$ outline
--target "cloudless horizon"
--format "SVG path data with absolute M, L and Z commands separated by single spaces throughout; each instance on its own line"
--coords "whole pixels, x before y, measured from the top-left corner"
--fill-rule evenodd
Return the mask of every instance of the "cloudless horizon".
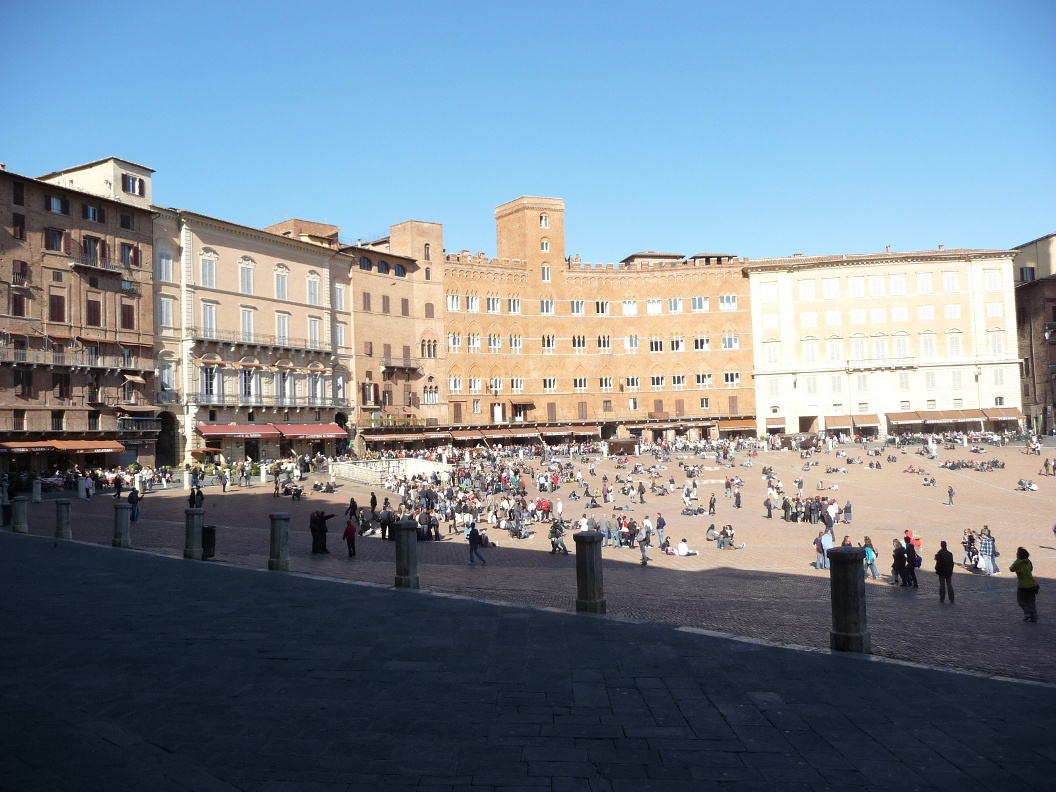
M 35 176 L 113 155 L 154 168 L 154 202 L 261 228 L 291 216 L 339 225 L 343 241 L 376 237 L 407 218 L 443 223 L 446 250 L 495 253 L 494 207 L 525 194 L 564 198 L 566 253 L 594 262 L 615 262 L 637 251 L 724 252 L 754 258 L 937 248 L 1010 248 L 1056 231 L 1056 5 L 1048 0 L 1000 2 L 712 2 L 628 3 L 342 2 L 78 3 L 17 3 L 4 10 L 9 42 L 1 71 L 7 89 L 0 158 L 12 172 Z

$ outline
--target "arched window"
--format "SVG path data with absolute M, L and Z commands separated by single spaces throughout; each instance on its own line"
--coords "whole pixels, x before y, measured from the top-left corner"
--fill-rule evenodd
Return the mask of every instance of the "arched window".
M 396 263 L 394 266 L 394 272 L 395 276 L 400 277 L 406 277 L 406 269 L 402 264 Z
M 370 259 L 362 255 L 359 260 L 359 266 L 361 270 L 368 271 L 372 271 L 372 263 Z
M 430 267 L 426 267 L 424 273 L 425 271 L 425 280 L 430 282 L 431 278 L 431 269 Z
M 549 228 L 548 218 L 547 214 L 541 214 L 539 220 L 541 228 Z
M 379 260 L 377 266 L 377 270 L 379 274 L 388 274 L 390 270 L 390 266 L 387 262 Z
M 431 247 L 429 243 L 426 243 L 424 246 L 423 257 L 425 261 L 431 261 Z

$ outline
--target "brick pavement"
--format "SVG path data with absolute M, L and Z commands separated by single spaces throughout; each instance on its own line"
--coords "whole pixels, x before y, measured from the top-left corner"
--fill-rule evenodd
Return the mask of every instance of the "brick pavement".
M 802 652 L 693 634 L 662 625 L 552 612 L 205 563 L 4 533 L 0 537 L 0 668 L 0 787 L 24 792 L 102 790 L 293 792 L 352 792 L 358 790 L 593 792 L 677 792 L 726 789 L 804 792 L 827 790 L 1052 790 L 1056 759 L 1049 735 L 1056 726 L 1056 688 L 920 668 L 825 652 Z
M 788 488 L 802 474 L 808 495 L 818 478 L 841 485 L 833 496 L 854 502 L 852 525 L 836 528 L 858 542 L 868 532 L 881 554 L 879 569 L 887 570 L 886 547 L 908 526 L 924 537 L 924 566 L 918 573 L 922 588 L 916 592 L 870 583 L 868 607 L 875 654 L 932 665 L 1056 682 L 1056 627 L 1048 616 L 1047 593 L 1056 574 L 1056 554 L 1051 527 L 1056 508 L 1056 477 L 1037 478 L 1040 457 L 1024 455 L 1022 447 L 999 449 L 987 445 L 988 455 L 1005 460 L 1007 469 L 988 473 L 944 470 L 912 453 L 876 472 L 851 465 L 847 474 L 802 473 L 798 455 L 787 452 L 760 454 L 753 468 L 719 469 L 711 459 L 702 478 L 717 477 L 718 523 L 733 522 L 747 549 L 720 552 L 703 538 L 708 518 L 679 516 L 679 497 L 647 498 L 649 514 L 663 510 L 674 542 L 685 535 L 701 555 L 693 558 L 664 557 L 653 551 L 654 564 L 642 569 L 637 550 L 605 549 L 606 593 L 611 614 L 749 637 L 791 646 L 828 647 L 828 574 L 812 570 L 814 527 L 764 519 L 761 466 L 771 463 Z M 365 504 L 370 492 L 345 486 L 331 497 L 313 492 L 303 503 L 272 499 L 270 485 L 220 493 L 216 487 L 206 490 L 207 522 L 219 524 L 218 561 L 264 568 L 268 551 L 267 512 L 278 509 L 291 511 L 291 569 L 296 572 L 391 585 L 394 572 L 392 545 L 370 537 L 359 541 L 357 560 L 349 561 L 340 540 L 341 514 L 351 493 Z M 487 568 L 466 565 L 467 548 L 459 536 L 419 546 L 422 585 L 433 591 L 572 610 L 575 596 L 574 558 L 550 556 L 545 527 L 532 540 L 518 541 L 495 535 L 499 548 L 487 551 Z M 959 561 L 959 538 L 963 525 L 981 526 L 985 522 L 993 528 L 1006 570 L 1018 543 L 1029 546 L 1042 587 L 1040 624 L 1023 626 L 1015 600 L 1013 575 L 988 578 L 959 569 L 954 576 L 958 605 L 939 605 L 934 575 L 929 570 L 938 539 L 945 538 Z M 131 531 L 135 547 L 182 555 L 184 491 L 152 493 L 143 503 L 144 519 Z M 74 502 L 74 537 L 87 541 L 110 543 L 112 499 L 99 495 L 90 503 Z M 329 557 L 310 556 L 306 514 L 327 504 L 332 510 Z M 722 495 L 721 476 L 734 472 L 745 478 L 743 508 L 737 511 Z M 53 505 L 31 506 L 31 531 L 50 535 Z M 937 489 L 921 487 L 920 477 L 900 472 L 910 463 L 922 463 L 939 480 Z M 1014 492 L 1015 481 L 1021 476 L 1034 479 L 1042 489 L 1037 493 Z M 581 515 L 563 487 L 556 495 L 564 498 L 566 517 Z M 957 491 L 954 508 L 945 507 L 945 490 L 951 482 Z M 674 460 L 662 475 L 685 481 Z M 596 480 L 616 472 L 608 463 L 600 463 Z M 819 455 L 820 469 L 837 461 L 834 456 Z M 963 450 L 947 454 L 952 458 L 978 458 Z M 704 501 L 712 489 L 700 485 Z

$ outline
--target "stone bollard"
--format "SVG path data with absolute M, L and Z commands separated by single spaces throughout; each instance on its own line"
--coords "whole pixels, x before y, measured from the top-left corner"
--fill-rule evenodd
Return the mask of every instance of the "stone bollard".
M 31 484 L 32 488 L 32 497 L 31 502 L 35 504 L 42 502 L 41 490 L 42 492 L 42 481 L 38 478 L 34 478 Z
M 183 489 L 187 490 L 191 489 L 191 478 L 189 470 L 183 470 Z
M 70 525 L 70 509 L 71 501 L 68 499 L 60 499 L 55 501 L 56 509 L 56 523 L 55 538 L 62 539 L 72 539 L 72 533 Z
M 195 560 L 202 560 L 203 556 L 202 539 L 202 531 L 204 519 L 204 509 L 194 508 L 185 508 L 185 540 L 184 557 Z
M 396 522 L 392 529 L 395 533 L 396 574 L 394 587 L 418 589 L 420 585 L 417 564 L 417 533 L 418 525 L 415 521 L 406 519 Z
M 269 570 L 280 571 L 289 571 L 288 546 L 290 513 L 270 513 L 271 522 L 270 541 L 270 556 L 268 564 Z
M 87 499 L 87 493 L 85 489 L 85 476 L 78 476 L 77 481 L 77 487 L 78 497 L 81 499 Z
M 832 614 L 832 628 L 830 632 L 830 646 L 833 650 L 866 653 L 871 653 L 871 640 L 867 622 L 865 577 L 863 563 L 866 552 L 861 547 L 841 547 L 830 548 L 826 553 L 830 563 L 830 590 Z
M 576 549 L 577 592 L 576 611 L 601 614 L 606 614 L 606 601 L 604 595 L 602 559 L 602 549 L 603 535 L 596 531 L 583 531 L 572 534 Z
M 130 517 L 132 506 L 126 501 L 118 501 L 114 503 L 114 534 L 111 546 L 125 548 L 131 548 L 130 531 L 129 532 L 130 521 Z
M 12 531 L 22 533 L 28 533 L 27 505 L 28 501 L 25 495 L 19 495 L 12 499 L 13 514 Z

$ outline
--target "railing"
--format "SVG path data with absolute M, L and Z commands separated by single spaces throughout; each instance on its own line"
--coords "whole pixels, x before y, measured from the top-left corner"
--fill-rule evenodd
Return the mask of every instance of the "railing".
M 436 425 L 435 419 L 426 419 L 418 417 L 401 417 L 389 415 L 380 415 L 367 418 L 364 418 L 357 422 L 357 426 L 361 428 L 416 427 L 424 427 L 428 425 Z M 428 420 L 434 420 L 432 424 L 427 423 Z
M 180 395 L 178 391 L 174 390 L 160 390 L 157 394 L 157 402 L 160 404 L 176 404 L 180 402 Z
M 186 329 L 195 340 L 208 341 L 231 342 L 241 344 L 318 351 L 325 350 L 322 342 L 318 340 L 285 336 L 279 336 L 253 332 L 218 330 L 214 328 L 204 328 L 190 327 Z
M 894 357 L 892 358 L 872 358 L 850 359 L 846 362 L 846 370 L 861 369 L 883 369 L 906 368 L 916 368 L 915 357 Z
M 29 277 L 27 273 L 20 272 L 16 272 L 12 274 L 12 285 L 25 285 L 29 281 Z
M 154 358 L 148 358 L 95 355 L 82 352 L 57 352 L 49 350 L 17 349 L 11 346 L 0 346 L 0 363 L 25 363 L 41 365 L 81 368 L 95 368 L 152 371 L 156 364 Z
M 75 266 L 81 266 L 103 271 L 113 274 L 122 274 L 125 268 L 122 264 L 112 259 L 95 255 L 78 255 L 71 258 L 71 264 Z
M 415 358 L 407 357 L 383 356 L 381 360 L 382 365 L 387 368 L 399 368 L 412 369 L 416 370 L 420 368 L 420 361 Z
M 348 398 L 332 398 L 325 396 L 253 394 L 249 395 L 228 393 L 207 393 L 199 391 L 191 394 L 191 398 L 194 403 L 205 405 L 273 406 L 278 407 L 288 406 L 299 407 L 345 407 L 349 406 Z M 164 402 L 159 399 L 159 403 L 170 403 Z
M 152 418 L 140 418 L 118 417 L 118 429 L 122 431 L 150 432 L 162 430 L 162 423 L 160 420 Z

